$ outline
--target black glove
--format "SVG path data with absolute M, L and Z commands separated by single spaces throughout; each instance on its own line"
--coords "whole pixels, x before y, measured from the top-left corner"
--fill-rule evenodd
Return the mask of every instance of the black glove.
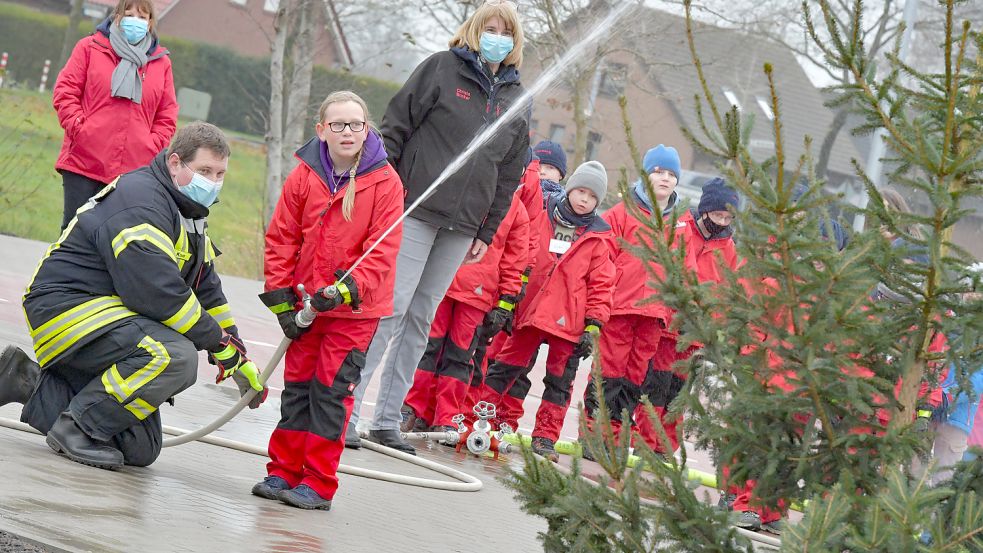
M 339 279 L 333 285 L 337 291 L 332 297 L 325 297 L 324 291 L 330 287 L 322 287 L 312 296 L 311 305 L 316 311 L 321 312 L 329 311 L 343 304 L 347 304 L 351 306 L 353 310 L 358 309 L 360 302 L 360 298 L 357 285 L 351 274 L 343 278 L 345 271 L 340 269 L 335 272 L 335 276 Z
M 291 287 L 286 287 L 260 294 L 259 297 L 264 304 L 276 315 L 284 335 L 292 340 L 295 340 L 310 329 L 297 326 L 295 317 L 296 315 L 295 306 L 298 301 L 296 294 Z
M 485 315 L 482 325 L 486 331 L 484 335 L 490 338 L 494 336 L 508 326 L 513 317 L 513 312 L 517 300 L 514 296 L 508 295 L 504 295 L 499 298 L 497 305 Z
M 574 356 L 585 359 L 593 354 L 593 344 L 600 331 L 601 326 L 601 322 L 591 319 L 586 319 L 584 330 L 573 352 Z
M 520 277 L 521 283 L 521 287 L 519 293 L 516 298 L 516 305 L 522 302 L 526 295 L 526 291 L 529 280 L 529 277 L 532 271 L 532 267 L 528 266 L 523 272 Z

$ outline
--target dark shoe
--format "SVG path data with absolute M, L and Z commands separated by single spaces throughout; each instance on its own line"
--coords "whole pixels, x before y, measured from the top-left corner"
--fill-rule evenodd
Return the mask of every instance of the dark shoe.
M 413 409 L 407 405 L 404 404 L 400 410 L 401 419 L 402 419 L 399 427 L 401 432 L 412 432 L 418 419 Z
M 344 444 L 344 448 L 355 449 L 361 449 L 361 439 L 357 431 L 355 424 L 349 423 L 346 430 Z
M 722 493 L 718 501 L 717 505 L 717 509 L 724 511 L 729 511 L 733 510 L 733 505 L 736 500 L 736 494 L 726 493 Z
M 368 439 L 373 442 L 408 454 L 415 455 L 416 451 L 414 447 L 403 440 L 400 435 L 400 431 L 387 429 L 381 430 L 370 430 Z
M 773 521 L 761 524 L 761 529 L 766 532 L 777 535 L 781 535 L 783 532 L 785 524 L 784 520 L 778 519 Z
M 40 375 L 40 367 L 22 350 L 14 346 L 7 346 L 0 354 L 0 406 L 13 402 L 25 404 L 33 392 Z
M 289 483 L 281 477 L 277 476 L 266 476 L 263 481 L 254 485 L 251 491 L 252 494 L 266 499 L 275 500 L 279 500 L 279 492 L 291 489 Z
M 745 511 L 737 518 L 736 526 L 740 528 L 757 531 L 761 529 L 762 523 L 759 515 L 752 511 Z
M 331 500 L 324 499 L 306 484 L 300 484 L 296 488 L 283 490 L 278 493 L 277 498 L 284 503 L 298 508 L 312 510 L 330 510 L 331 506 Z
M 555 442 L 549 439 L 540 437 L 533 437 L 531 444 L 531 448 L 533 452 L 553 462 L 558 462 L 559 457 L 554 448 Z
M 76 423 L 68 411 L 62 413 L 47 434 L 46 442 L 54 451 L 76 462 L 108 470 L 114 470 L 124 465 L 124 456 L 122 452 L 108 445 L 104 442 L 100 442 L 88 436 Z
M 587 444 L 583 439 L 578 440 L 580 446 L 581 452 L 581 456 L 584 460 L 591 461 L 597 461 L 593 454 L 589 450 Z

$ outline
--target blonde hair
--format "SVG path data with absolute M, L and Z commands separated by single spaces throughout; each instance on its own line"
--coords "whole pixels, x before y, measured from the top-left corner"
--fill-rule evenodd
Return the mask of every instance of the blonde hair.
M 152 0 L 120 0 L 115 7 L 113 14 L 113 20 L 114 24 L 118 25 L 124 15 L 126 10 L 132 7 L 148 14 L 148 30 L 151 34 L 155 34 L 156 18 L 156 13 L 154 4 Z
M 503 1 L 490 0 L 484 3 L 463 23 L 449 42 L 449 47 L 466 47 L 475 52 L 480 52 L 480 38 L 489 19 L 496 16 L 500 17 L 507 28 L 512 31 L 514 47 L 502 63 L 520 68 L 523 58 L 522 52 L 524 39 L 523 32 L 514 3 Z
M 336 103 L 353 102 L 359 105 L 363 111 L 366 127 L 366 139 L 369 132 L 375 132 L 367 104 L 362 98 L 352 91 L 343 90 L 330 93 L 319 107 L 317 123 L 323 123 L 325 119 L 327 110 L 330 105 Z M 358 166 L 365 148 L 363 141 L 363 146 L 356 155 L 354 162 L 349 172 L 349 182 L 342 203 L 342 213 L 346 221 L 351 221 L 355 198 L 355 180 Z
M 897 190 L 890 188 L 884 188 L 879 191 L 887 210 L 907 214 L 913 213 L 904 197 Z M 916 225 L 904 225 L 905 231 L 915 238 L 920 240 L 922 237 L 921 229 Z

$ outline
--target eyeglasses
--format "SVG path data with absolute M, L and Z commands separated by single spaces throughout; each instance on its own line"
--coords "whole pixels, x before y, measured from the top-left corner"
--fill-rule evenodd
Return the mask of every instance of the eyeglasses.
M 360 132 L 365 129 L 366 121 L 354 121 L 352 122 L 331 122 L 327 123 L 328 128 L 335 133 L 340 133 L 344 131 L 347 126 L 352 132 Z

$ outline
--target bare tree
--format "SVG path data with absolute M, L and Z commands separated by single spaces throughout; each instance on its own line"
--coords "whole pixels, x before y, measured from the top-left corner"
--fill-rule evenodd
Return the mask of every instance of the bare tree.
M 71 0 L 71 8 L 68 23 L 64 35 L 62 48 L 57 67 L 60 70 L 67 62 L 76 41 L 78 27 L 83 17 L 83 0 Z
M 290 18 L 296 0 L 280 0 L 274 22 L 274 37 L 271 47 L 270 74 L 270 93 L 269 114 L 265 139 L 267 150 L 266 198 L 264 212 L 264 224 L 269 221 L 280 195 L 284 175 L 282 158 L 284 129 L 283 113 L 284 73 L 284 64 Z

